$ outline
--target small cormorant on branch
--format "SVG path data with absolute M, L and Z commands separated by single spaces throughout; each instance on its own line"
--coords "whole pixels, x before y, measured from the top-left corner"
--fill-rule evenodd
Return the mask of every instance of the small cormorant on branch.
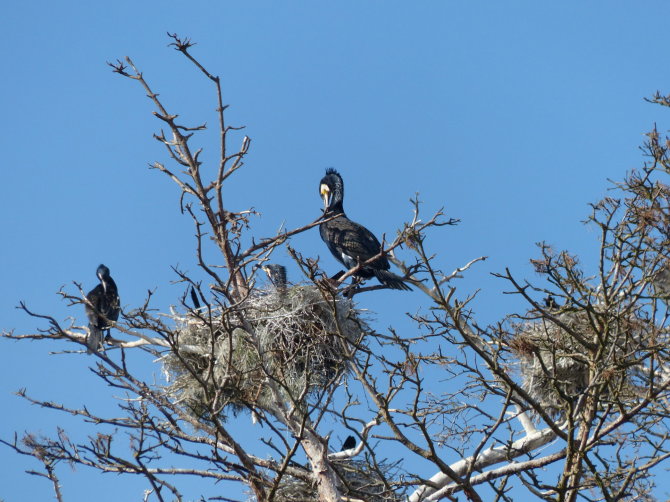
M 350 435 L 350 436 L 347 437 L 342 445 L 341 451 L 342 450 L 348 450 L 353 448 L 356 447 L 356 441 L 354 437 Z
M 194 310 L 198 311 L 201 309 L 201 305 L 196 292 L 195 287 L 191 284 L 190 291 L 190 295 L 194 308 Z
M 320 224 L 320 235 L 335 258 L 350 269 L 380 254 L 381 250 L 381 245 L 377 238 L 366 228 L 361 225 L 350 220 L 343 211 L 343 182 L 339 173 L 334 168 L 328 168 L 320 183 L 320 194 L 324 202 L 324 218 L 336 217 Z M 390 265 L 385 255 L 380 257 L 359 270 L 356 275 L 365 279 L 375 276 L 380 283 L 392 289 L 407 290 L 412 290 L 401 278 L 389 271 Z
M 86 341 L 88 349 L 88 353 L 96 352 L 102 348 L 105 331 L 109 337 L 110 327 L 109 321 L 117 321 L 120 313 L 120 301 L 116 284 L 110 275 L 109 268 L 102 264 L 97 268 L 96 275 L 101 282 L 86 295 L 88 302 L 85 306 L 86 313 L 89 321 L 89 334 Z

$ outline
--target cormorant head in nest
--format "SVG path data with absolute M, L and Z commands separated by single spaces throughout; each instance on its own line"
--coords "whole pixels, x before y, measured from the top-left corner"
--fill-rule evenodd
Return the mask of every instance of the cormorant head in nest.
M 287 286 L 287 282 L 286 269 L 284 266 L 277 264 L 269 264 L 262 267 L 263 270 L 267 275 L 273 286 L 279 291 L 285 291 Z

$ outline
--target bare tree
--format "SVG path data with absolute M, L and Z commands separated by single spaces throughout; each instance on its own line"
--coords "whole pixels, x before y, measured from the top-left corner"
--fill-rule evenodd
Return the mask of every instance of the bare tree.
M 377 332 L 357 307 L 375 287 L 345 284 L 365 262 L 333 281 L 320 269 L 318 261 L 290 247 L 286 240 L 319 224 L 322 218 L 263 239 L 253 239 L 252 211 L 227 208 L 222 189 L 230 176 L 243 167 L 251 140 L 226 123 L 221 84 L 192 54 L 192 41 L 171 34 L 172 46 L 213 84 L 217 103 L 220 154 L 217 166 L 204 165 L 194 141 L 205 125 L 185 126 L 163 103 L 130 58 L 111 64 L 113 71 L 143 88 L 164 128 L 154 136 L 167 150 L 173 165 L 152 164 L 180 187 L 183 212 L 191 216 L 196 232 L 196 261 L 211 281 L 205 286 L 180 270 L 174 270 L 190 291 L 171 312 L 154 312 L 149 295 L 144 304 L 126 312 L 113 327 L 126 336 L 109 340 L 107 349 L 95 353 L 97 376 L 129 397 L 119 402 L 120 416 L 99 416 L 89 410 L 20 395 L 33 403 L 80 417 L 100 428 L 84 442 L 71 441 L 63 429 L 50 438 L 28 434 L 1 442 L 40 461 L 45 471 L 30 471 L 51 480 L 58 500 L 66 500 L 55 472 L 59 461 L 103 471 L 139 475 L 147 480 L 146 500 L 185 500 L 178 486 L 181 477 L 200 477 L 224 485 L 235 483 L 247 486 L 250 499 L 261 501 L 411 501 L 455 500 L 459 493 L 471 501 L 528 499 L 553 500 L 653 500 L 654 477 L 668 456 L 668 299 L 670 295 L 670 186 L 662 183 L 670 169 L 668 142 L 652 131 L 645 146 L 646 163 L 613 187 L 612 195 L 593 205 L 589 223 L 599 230 L 600 250 L 597 270 L 589 274 L 574 255 L 540 243 L 535 282 L 519 279 L 506 270 L 498 275 L 526 307 L 491 326 L 478 323 L 471 296 L 460 296 L 453 282 L 487 257 L 477 257 L 452 272 L 443 272 L 429 244 L 433 228 L 458 223 L 439 212 L 424 219 L 418 198 L 414 202 L 414 215 L 382 249 L 426 300 L 425 312 L 411 316 L 417 333 Z M 23 303 L 23 310 L 48 324 L 33 334 L 3 333 L 6 338 L 25 340 L 61 339 L 85 354 L 87 328 L 33 312 Z M 304 277 L 300 283 L 259 286 L 258 274 L 279 247 L 286 247 Z M 147 352 L 166 377 L 164 382 L 143 381 L 125 360 L 128 350 Z M 357 439 L 354 447 L 340 451 L 328 442 L 332 423 L 340 424 Z M 232 428 L 232 418 L 255 421 L 259 440 L 252 442 Z M 80 308 L 86 297 L 78 284 L 75 292 L 59 292 L 71 306 Z M 400 460 L 415 457 L 431 468 L 425 472 L 408 471 Z M 390 444 L 397 458 L 385 459 L 379 452 Z M 668 107 L 670 98 L 656 95 L 650 100 Z M 203 258 L 211 246 L 217 251 L 214 263 Z M 393 252 L 401 247 L 408 258 L 401 262 Z M 232 500 L 221 494 L 207 500 Z

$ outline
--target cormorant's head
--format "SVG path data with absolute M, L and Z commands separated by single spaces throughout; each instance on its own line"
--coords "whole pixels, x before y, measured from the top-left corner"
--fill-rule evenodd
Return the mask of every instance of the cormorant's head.
M 286 269 L 284 266 L 276 264 L 269 264 L 262 267 L 262 268 L 268 276 L 273 285 L 279 290 L 285 289 L 287 281 L 286 276 Z
M 100 281 L 103 287 L 103 289 L 106 293 L 107 286 L 107 282 L 110 277 L 110 271 L 108 267 L 103 264 L 100 264 L 97 269 L 96 274 Z
M 343 198 L 343 182 L 339 173 L 333 168 L 328 168 L 325 175 L 320 182 L 320 194 L 324 203 L 324 212 L 335 208 L 339 205 L 341 210 Z

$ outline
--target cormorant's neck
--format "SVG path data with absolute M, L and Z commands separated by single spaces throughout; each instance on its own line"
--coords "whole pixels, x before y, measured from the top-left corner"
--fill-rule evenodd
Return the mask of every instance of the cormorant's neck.
M 332 216 L 338 214 L 344 214 L 344 211 L 342 201 L 338 201 L 327 209 L 325 213 L 325 215 Z
M 103 283 L 103 287 L 105 290 L 105 292 L 110 291 L 114 294 L 118 293 L 117 292 L 117 287 L 114 281 L 111 277 L 112 276 L 108 276 L 104 279 Z

